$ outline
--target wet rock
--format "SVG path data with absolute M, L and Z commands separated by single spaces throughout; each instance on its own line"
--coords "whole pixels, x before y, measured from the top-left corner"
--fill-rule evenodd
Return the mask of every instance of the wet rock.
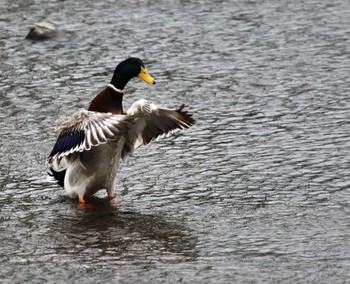
M 52 38 L 56 37 L 58 33 L 56 27 L 53 25 L 47 22 L 42 21 L 44 22 L 35 23 L 31 28 L 29 32 L 26 37 L 26 39 L 37 40 L 43 40 Z

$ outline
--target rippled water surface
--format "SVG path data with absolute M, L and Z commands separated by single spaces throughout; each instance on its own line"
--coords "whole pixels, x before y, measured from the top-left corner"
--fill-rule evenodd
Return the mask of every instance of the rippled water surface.
M 0 273 L 1 283 L 336 283 L 350 283 L 350 136 L 350 71 L 350 3 L 345 1 L 89 1 L 0 0 L 0 109 Z M 99 192 L 89 208 L 80 207 L 76 202 L 66 198 L 64 190 L 46 180 L 46 159 L 55 140 L 54 128 L 58 120 L 86 106 L 96 93 L 108 83 L 116 63 L 131 55 L 143 58 L 158 85 L 150 86 L 136 79 L 130 81 L 125 96 L 125 107 L 142 97 L 169 107 L 176 107 L 184 103 L 198 123 L 187 131 L 159 140 L 139 149 L 122 167 L 118 175 L 117 195 L 124 202 L 116 207 L 105 201 L 106 192 Z M 24 40 L 31 24 L 45 19 L 59 27 L 60 33 L 56 39 L 38 42 Z

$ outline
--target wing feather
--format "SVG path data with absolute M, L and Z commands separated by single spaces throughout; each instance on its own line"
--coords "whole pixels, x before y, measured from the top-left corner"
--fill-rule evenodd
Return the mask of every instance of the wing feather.
M 127 112 L 128 116 L 133 117 L 134 123 L 128 131 L 128 137 L 123 150 L 122 157 L 126 157 L 135 148 L 142 144 L 148 144 L 151 140 L 163 135 L 170 134 L 177 130 L 191 127 L 195 122 L 191 114 L 183 110 L 185 105 L 181 105 L 179 109 L 169 109 L 158 106 L 149 101 L 143 99 L 134 103 Z
M 128 130 L 133 123 L 133 119 L 125 115 L 114 115 L 110 113 L 104 113 L 89 111 L 81 111 L 74 114 L 60 124 L 57 129 L 58 134 L 58 138 L 48 159 L 49 164 L 52 164 L 56 159 L 56 164 L 59 164 L 59 162 L 63 157 L 76 152 L 88 151 L 93 147 L 103 144 L 111 140 L 117 139 L 128 132 Z
M 95 132 L 96 137 L 97 141 L 102 144 L 107 142 L 107 140 L 104 134 L 100 124 L 98 121 L 92 121 L 91 123 Z

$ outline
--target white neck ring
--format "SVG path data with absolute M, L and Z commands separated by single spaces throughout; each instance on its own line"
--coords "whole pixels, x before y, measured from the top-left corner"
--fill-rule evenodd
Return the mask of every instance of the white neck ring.
M 123 91 L 117 88 L 113 85 L 112 84 L 108 84 L 108 87 L 112 88 L 113 90 L 119 93 L 123 93 Z

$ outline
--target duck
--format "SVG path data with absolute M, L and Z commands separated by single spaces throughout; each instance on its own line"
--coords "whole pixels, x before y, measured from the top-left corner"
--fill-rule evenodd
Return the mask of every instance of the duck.
M 132 78 L 137 77 L 149 84 L 154 85 L 155 81 L 146 68 L 141 58 L 129 57 L 116 66 L 110 83 L 93 98 L 86 110 L 79 110 L 69 117 L 60 122 L 56 128 L 57 138 L 47 161 L 49 170 L 49 176 L 62 187 L 70 198 L 77 198 L 80 204 L 86 203 L 86 199 L 90 197 L 100 190 L 106 190 L 109 201 L 115 200 L 116 184 L 116 177 L 121 161 L 125 160 L 134 150 L 142 145 L 146 145 L 160 136 L 167 136 L 179 130 L 190 128 L 195 122 L 191 114 L 184 110 L 183 103 L 178 109 L 171 109 L 163 107 L 145 99 L 139 99 L 125 112 L 122 105 L 124 88 Z

